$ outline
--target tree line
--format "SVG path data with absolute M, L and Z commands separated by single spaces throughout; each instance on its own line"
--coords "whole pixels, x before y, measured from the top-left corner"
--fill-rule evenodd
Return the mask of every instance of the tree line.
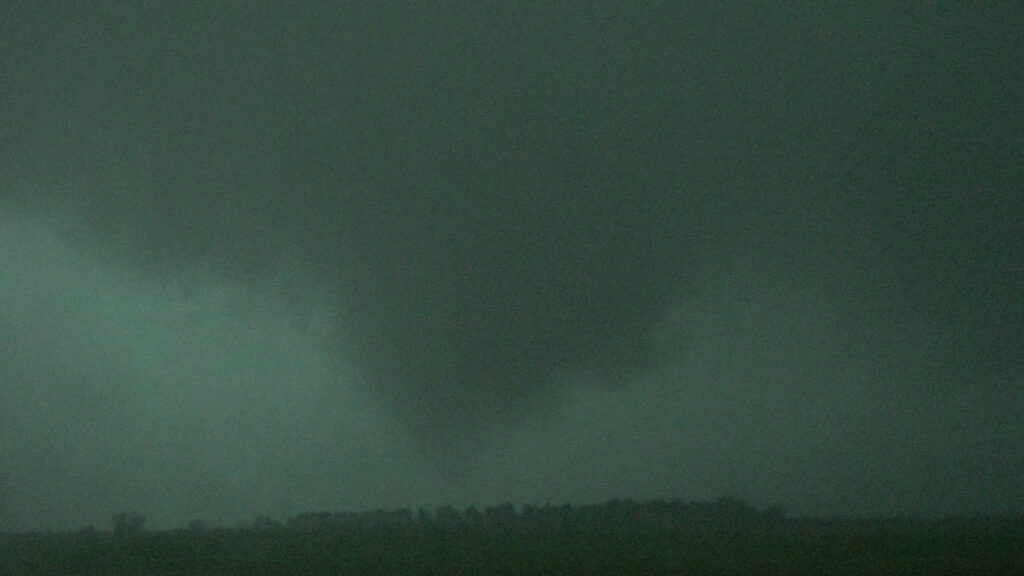
M 715 501 L 649 500 L 612 499 L 600 504 L 577 505 L 525 504 L 519 507 L 509 503 L 481 508 L 472 506 L 461 509 L 451 505 L 443 505 L 431 510 L 420 508 L 415 511 L 409 508 L 377 509 L 360 512 L 308 512 L 280 521 L 269 516 L 259 516 L 251 522 L 236 526 L 237 530 L 259 532 L 288 531 L 302 532 L 392 528 L 454 529 L 494 528 L 507 529 L 633 531 L 651 530 L 768 528 L 780 524 L 786 517 L 781 507 L 775 506 L 760 510 L 742 500 L 724 497 Z M 127 534 L 143 530 L 144 518 L 135 513 L 121 514 L 113 516 L 113 532 Z M 202 532 L 210 529 L 204 520 L 192 520 L 185 529 L 190 532 Z

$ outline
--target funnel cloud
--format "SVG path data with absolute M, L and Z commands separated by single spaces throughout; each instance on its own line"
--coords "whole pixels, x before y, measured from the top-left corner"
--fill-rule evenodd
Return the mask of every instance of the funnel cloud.
M 655 6 L 445 6 L 387 3 L 364 7 L 318 3 L 287 10 L 264 2 L 239 6 L 146 3 L 55 11 L 27 4 L 2 9 L 0 118 L 0 530 L 74 528 L 128 509 L 146 512 L 149 526 L 180 526 L 197 517 L 226 526 L 264 513 L 281 519 L 305 511 L 429 505 L 735 496 L 800 514 L 915 515 L 1021 513 L 1024 463 L 1024 267 L 1020 10 L 1015 8 L 749 7 L 709 3 Z

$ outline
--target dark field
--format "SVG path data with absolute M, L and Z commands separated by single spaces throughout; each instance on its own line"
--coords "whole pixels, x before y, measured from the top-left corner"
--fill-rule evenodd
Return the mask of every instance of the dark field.
M 909 521 L 781 520 L 770 526 L 731 527 L 619 528 L 612 526 L 532 526 L 524 524 L 428 526 L 417 523 L 395 526 L 299 530 L 282 527 L 263 531 L 248 529 L 148 532 L 125 535 L 100 532 L 4 535 L 0 539 L 0 575 L 169 575 L 500 574 L 835 574 L 1024 574 L 1024 519 Z

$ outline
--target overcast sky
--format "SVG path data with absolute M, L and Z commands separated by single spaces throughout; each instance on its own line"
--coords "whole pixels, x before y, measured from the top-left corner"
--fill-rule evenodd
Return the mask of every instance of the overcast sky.
M 594 502 L 614 497 L 708 499 L 729 495 L 799 514 L 986 514 L 1024 511 L 1024 38 L 1024 13 L 1018 3 L 905 3 L 580 2 L 140 2 L 6 2 L 0 13 L 0 531 L 105 526 L 112 512 L 138 509 L 153 527 L 178 527 L 195 518 L 227 526 L 265 514 L 281 519 L 305 511 L 476 504 Z

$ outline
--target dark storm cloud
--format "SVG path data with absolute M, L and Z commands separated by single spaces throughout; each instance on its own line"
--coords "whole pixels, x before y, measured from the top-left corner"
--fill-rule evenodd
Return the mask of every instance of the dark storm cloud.
M 217 523 L 233 523 L 260 511 L 281 516 L 323 505 L 357 507 L 401 501 L 416 477 L 378 403 L 359 391 L 358 378 L 328 337 L 321 302 L 296 302 L 280 296 L 284 287 L 300 282 L 315 292 L 315 283 L 293 269 L 283 276 L 243 285 L 216 279 L 195 280 L 189 289 L 141 275 L 68 239 L 61 222 L 6 210 L 0 221 L 2 315 L 0 321 L 3 402 L 0 406 L 0 449 L 3 455 L 0 507 L 5 527 L 66 527 L 100 521 L 114 509 L 144 509 L 155 526 L 180 526 L 188 517 L 202 517 Z
M 368 377 L 418 433 L 442 436 L 521 413 L 565 370 L 588 368 L 598 375 L 644 364 L 644 332 L 693 275 L 687 253 L 691 217 L 679 203 L 678 167 L 682 154 L 673 140 L 671 83 L 618 77 L 644 61 L 647 45 L 590 60 L 585 40 L 562 47 L 560 31 L 575 14 L 464 14 L 465 22 L 444 20 L 460 14 L 328 14 L 328 23 L 296 21 L 302 15 L 234 14 L 177 14 L 178 27 L 167 28 L 163 19 L 141 20 L 129 30 L 109 30 L 115 23 L 96 15 L 83 16 L 81 33 L 104 58 L 88 59 L 92 72 L 116 78 L 95 83 L 128 109 L 108 131 L 128 130 L 110 155 L 131 154 L 142 166 L 99 179 L 111 191 L 84 200 L 94 235 L 131 246 L 129 256 L 160 266 L 209 266 L 230 275 L 259 276 L 281 257 L 301 259 L 344 294 L 345 307 L 336 314 L 340 330 L 351 331 Z M 606 50 L 631 35 L 630 28 L 610 23 L 611 15 L 586 17 Z M 650 65 L 672 74 L 673 53 Z M 122 172 L 101 156 L 98 164 Z
M 753 497 L 795 500 L 820 490 L 808 469 L 839 477 L 857 467 L 800 458 L 849 448 L 879 468 L 900 456 L 869 457 L 885 434 L 843 442 L 843 430 L 821 430 L 831 409 L 848 415 L 843 424 L 942 435 L 961 424 L 999 463 L 983 485 L 1008 487 L 1020 465 L 1021 429 L 1012 425 L 1000 441 L 990 425 L 1018 407 L 1024 331 L 1021 204 L 1020 46 L 1015 9 L 763 8 L 724 5 L 483 7 L 387 6 L 190 5 L 157 3 L 92 9 L 10 8 L 4 20 L 3 163 L 5 199 L 18 213 L 54 216 L 61 237 L 87 251 L 107 275 L 132 270 L 161 292 L 159 309 L 202 298 L 214 286 L 229 286 L 248 307 L 263 305 L 300 324 L 315 322 L 318 360 L 346 366 L 307 377 L 343 397 L 352 387 L 369 392 L 417 443 L 446 471 L 450 498 L 504 498 L 495 487 L 533 476 L 539 494 L 557 483 L 596 486 L 587 498 L 615 492 L 715 491 L 719 485 Z M 882 510 L 880 491 L 835 488 L 805 509 Z M 271 340 L 244 349 L 274 350 L 301 332 L 250 311 Z M 943 460 L 930 439 L 905 454 L 926 479 Z M 507 440 L 508 462 L 467 463 L 463 448 L 492 449 Z M 605 466 L 561 477 L 557 462 L 584 462 L 597 452 Z M 117 364 L 85 353 L 68 365 L 95 367 L 85 381 Z M 19 310 L 28 287 L 7 283 L 4 305 Z M 935 510 L 945 493 L 938 487 L 912 510 Z M 932 405 L 938 424 L 918 421 L 917 404 Z M 756 447 L 766 431 L 783 438 L 773 449 Z M 33 337 L 12 324 L 4 330 L 22 344 Z M 146 320 L 111 313 L 122 327 Z M 8 382 L 44 378 L 33 368 Z M 690 465 L 705 470 L 703 480 L 683 472 Z M 959 424 L 956 397 L 970 406 Z M 760 474 L 774 479 L 770 490 L 754 481 Z M 644 480 L 615 470 L 648 470 Z M 307 369 L 299 359 L 281 371 Z

